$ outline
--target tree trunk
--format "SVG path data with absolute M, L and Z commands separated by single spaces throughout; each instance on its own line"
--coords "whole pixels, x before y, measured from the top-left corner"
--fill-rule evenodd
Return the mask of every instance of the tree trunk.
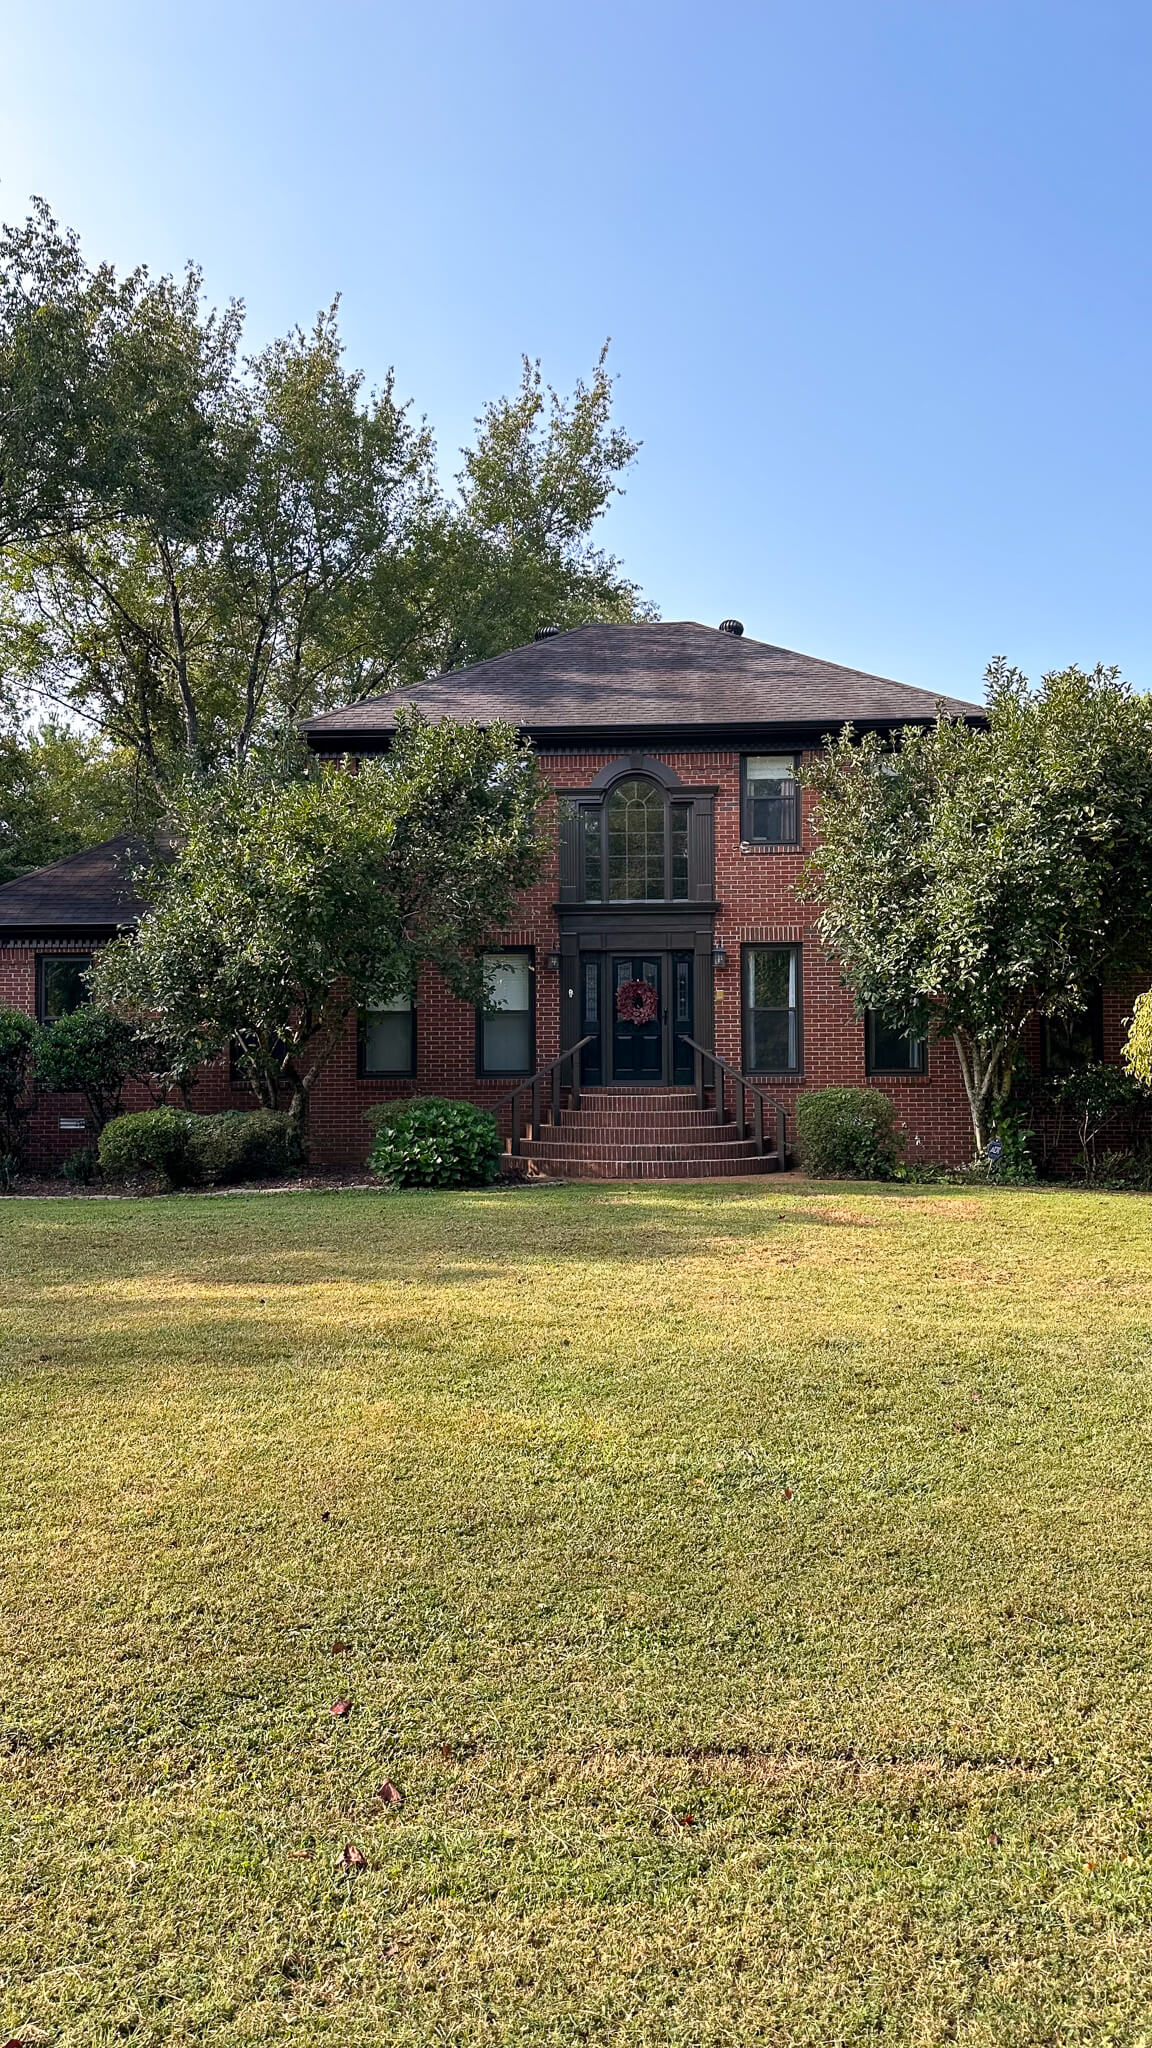
M 953 1035 L 973 1125 L 977 1158 L 984 1156 L 990 1136 L 993 1106 L 998 1097 L 997 1088 L 1006 1042 L 1002 1036 L 989 1045 L 973 1039 L 965 1033 L 957 1031 Z

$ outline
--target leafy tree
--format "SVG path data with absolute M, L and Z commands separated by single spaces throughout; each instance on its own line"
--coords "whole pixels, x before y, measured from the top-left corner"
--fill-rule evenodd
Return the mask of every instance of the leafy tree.
M 1093 1178 L 1097 1163 L 1097 1140 L 1120 1118 L 1130 1115 L 1141 1099 L 1141 1086 L 1135 1077 L 1121 1068 L 1100 1063 L 1091 1063 L 1063 1077 L 1059 1089 L 1061 1103 L 1071 1114 L 1080 1147 L 1082 1166 L 1086 1178 Z
M 822 904 L 818 929 L 862 1007 L 883 1008 L 909 1026 L 953 1037 L 966 1089 L 978 1153 L 984 1152 L 996 1106 L 1006 1098 L 1025 1023 L 1035 1013 L 1057 1020 L 1073 1018 L 1102 978 L 1152 960 L 1152 703 L 1131 694 L 1114 669 L 1049 674 L 1034 694 L 1019 673 L 999 661 L 990 668 L 987 729 L 942 717 L 931 729 L 907 727 L 894 748 L 872 734 L 858 741 L 849 730 L 828 747 L 806 777 L 817 792 L 818 845 L 808 869 L 807 891 Z
M 0 669 L 28 700 L 84 716 L 111 744 L 129 751 L 160 790 L 182 775 L 244 759 L 257 738 L 307 713 L 374 693 L 523 641 L 541 624 L 636 616 L 636 589 L 588 539 L 636 445 L 610 423 L 612 388 L 603 357 L 569 402 L 543 386 L 538 367 L 526 363 L 519 393 L 486 409 L 453 497 L 440 484 L 432 435 L 396 397 L 391 376 L 373 393 L 344 362 L 335 309 L 253 354 L 241 354 L 241 308 L 205 309 L 197 270 L 179 281 L 91 268 L 44 208 L 0 239 L 0 545 Z
M 141 520 L 168 537 L 200 533 L 229 481 L 233 452 L 217 431 L 229 397 L 242 313 L 234 304 L 221 315 L 200 313 L 201 274 L 191 265 L 182 280 L 152 279 L 144 267 L 119 280 L 110 265 L 88 266 L 75 233 L 62 231 L 42 200 L 26 221 L 0 234 L 0 545 L 77 532 L 110 519 Z
M 38 1030 L 35 1020 L 23 1012 L 10 1007 L 0 1007 L 0 1160 L 19 1160 L 22 1152 L 25 1126 L 32 1107 L 31 1082 Z
M 0 732 L 0 884 L 38 866 L 67 857 L 126 830 L 147 824 L 153 809 L 148 792 L 139 787 L 130 755 L 50 720 L 37 730 Z
M 477 422 L 476 444 L 464 453 L 457 504 L 445 527 L 442 578 L 444 625 L 436 666 L 450 668 L 473 663 L 529 641 L 543 623 L 566 629 L 594 620 L 624 622 L 654 614 L 614 557 L 592 546 L 588 536 L 620 488 L 618 478 L 635 457 L 639 445 L 611 422 L 613 384 L 606 368 L 606 343 L 589 384 L 579 380 L 570 401 L 543 383 L 540 366 L 525 357 L 519 391 L 488 406 Z
M 543 850 L 536 815 L 542 792 L 537 769 L 509 727 L 428 723 L 404 712 L 390 754 L 350 775 L 332 769 L 291 781 L 256 760 L 210 785 L 190 779 L 174 798 L 177 851 L 152 879 L 153 908 L 134 933 L 108 946 L 92 972 L 97 998 L 127 1022 L 213 1059 L 232 1044 L 262 1103 L 272 1109 L 285 1097 L 294 1132 L 302 1130 L 311 1090 L 357 1006 L 413 988 L 421 962 L 437 964 L 453 988 L 473 1000 L 483 993 L 478 950 L 508 923 L 518 893 L 537 873 Z
M 1152 989 L 1140 995 L 1135 1003 L 1123 1052 L 1124 1064 L 1129 1074 L 1146 1087 L 1152 1088 Z
M 42 1085 L 50 1091 L 82 1095 L 96 1132 L 119 1114 L 124 1085 L 137 1072 L 138 1052 L 133 1032 L 128 1024 L 98 1006 L 87 1003 L 40 1030 L 35 1049 L 36 1074 Z

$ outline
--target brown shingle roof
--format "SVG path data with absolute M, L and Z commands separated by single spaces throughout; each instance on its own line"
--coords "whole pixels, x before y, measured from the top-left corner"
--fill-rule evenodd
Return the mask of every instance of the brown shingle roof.
M 78 935 L 105 936 L 124 924 L 134 923 L 145 906 L 133 886 L 132 873 L 148 857 L 142 843 L 122 835 L 83 852 L 28 873 L 0 887 L 0 937 L 69 931 Z
M 696 737 L 712 732 L 812 734 L 835 730 L 848 721 L 864 728 L 933 719 L 939 701 L 935 693 L 691 622 L 583 626 L 468 667 L 304 721 L 302 728 L 313 748 L 329 752 L 350 745 L 385 746 L 401 705 L 418 705 L 431 719 L 505 720 L 535 738 L 669 733 L 691 729 Z M 962 716 L 982 717 L 981 706 L 945 697 L 947 711 Z

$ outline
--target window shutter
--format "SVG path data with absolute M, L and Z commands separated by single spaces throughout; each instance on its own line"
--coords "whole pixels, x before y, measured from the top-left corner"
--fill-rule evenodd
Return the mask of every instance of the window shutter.
M 559 897 L 560 902 L 575 902 L 581 899 L 583 892 L 583 848 L 582 817 L 576 804 L 567 799 L 561 799 L 558 805 Z
M 697 794 L 690 807 L 689 847 L 690 892 L 693 899 L 699 901 L 713 900 L 715 893 L 714 801 L 710 793 Z

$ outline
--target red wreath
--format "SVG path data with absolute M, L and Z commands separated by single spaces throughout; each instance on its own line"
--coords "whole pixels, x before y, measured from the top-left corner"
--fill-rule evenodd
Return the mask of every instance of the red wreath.
M 649 1024 L 657 1019 L 659 1006 L 657 991 L 651 983 L 644 979 L 633 979 L 619 986 L 616 997 L 616 1011 L 619 1020 L 637 1026 Z

